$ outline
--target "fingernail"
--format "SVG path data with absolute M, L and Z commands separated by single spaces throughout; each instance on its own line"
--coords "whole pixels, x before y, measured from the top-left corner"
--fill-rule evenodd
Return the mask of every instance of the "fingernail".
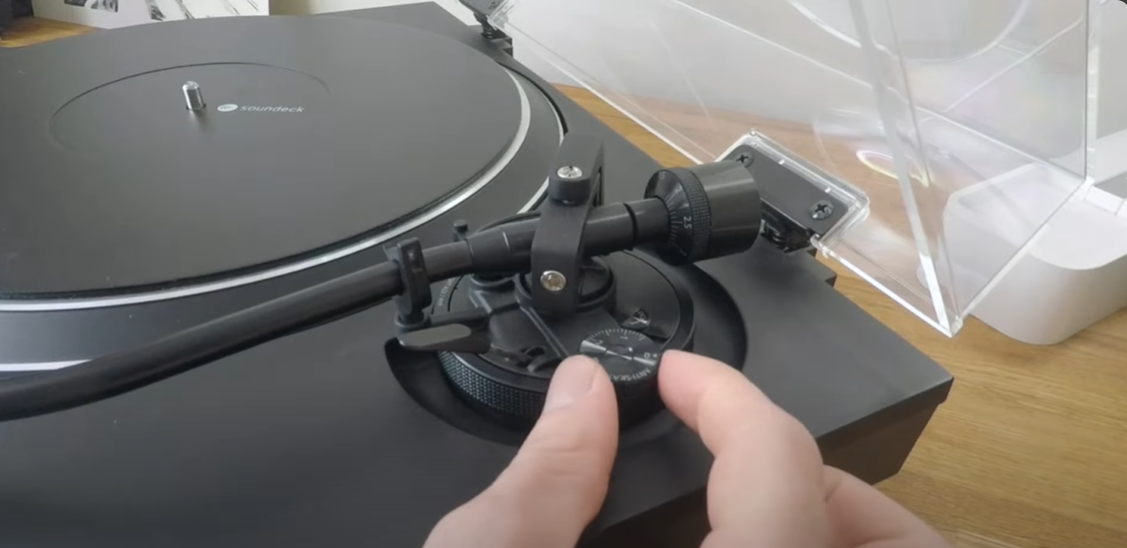
M 596 362 L 588 358 L 580 357 L 573 357 L 566 360 L 558 367 L 553 375 L 549 390 L 545 401 L 544 412 L 559 409 L 573 404 L 581 399 L 592 390 L 597 370 L 601 366 Z

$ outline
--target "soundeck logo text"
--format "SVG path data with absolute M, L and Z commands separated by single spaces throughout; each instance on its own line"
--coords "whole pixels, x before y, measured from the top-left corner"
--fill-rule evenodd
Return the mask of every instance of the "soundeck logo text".
M 264 106 L 254 106 L 230 104 L 222 104 L 216 108 L 220 112 L 231 112 L 235 111 L 242 112 L 260 112 L 283 113 L 299 113 L 304 112 L 304 107 Z

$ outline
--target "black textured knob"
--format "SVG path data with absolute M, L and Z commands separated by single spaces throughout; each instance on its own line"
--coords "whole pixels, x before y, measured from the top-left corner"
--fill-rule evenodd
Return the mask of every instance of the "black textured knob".
M 407 350 L 437 351 L 448 386 L 469 406 L 492 422 L 510 429 L 527 430 L 539 419 L 557 366 L 570 355 L 583 354 L 601 363 L 614 386 L 618 403 L 620 428 L 625 430 L 644 422 L 662 408 L 657 383 L 660 356 L 668 349 L 684 350 L 693 348 L 695 318 L 689 291 L 680 277 L 669 277 L 667 268 L 649 254 L 614 254 L 586 263 L 579 283 L 581 304 L 573 315 L 543 318 L 534 312 L 529 286 L 539 281 L 519 274 L 504 286 L 452 280 L 444 290 L 434 322 L 441 326 L 443 318 L 469 317 L 481 309 L 479 303 L 487 303 L 491 308 L 487 326 L 465 320 L 465 327 L 426 331 L 418 336 L 400 337 L 400 345 Z M 489 348 L 483 351 L 476 334 L 488 335 Z
M 684 169 L 661 170 L 650 180 L 645 193 L 647 198 L 658 198 L 665 204 L 669 214 L 669 235 L 666 241 L 656 247 L 657 254 L 669 264 L 680 265 L 743 252 L 753 245 L 759 234 L 762 218 L 762 206 L 758 188 L 749 170 L 739 162 L 725 161 Z
M 551 357 L 544 348 L 524 355 L 508 354 L 488 360 L 462 354 L 440 352 L 439 357 L 447 377 L 456 389 L 474 405 L 489 415 L 507 423 L 524 426 L 533 424 L 541 413 L 554 369 L 561 359 Z M 660 409 L 662 405 L 657 385 L 659 364 L 663 350 L 662 345 L 640 332 L 623 328 L 612 328 L 590 334 L 580 344 L 579 352 L 597 361 L 604 367 L 615 388 L 620 427 L 628 428 L 644 420 Z M 512 367 L 500 366 L 493 362 L 502 362 Z
M 581 353 L 596 360 L 604 367 L 614 386 L 618 403 L 621 424 L 631 424 L 651 414 L 662 405 L 657 384 L 658 368 L 662 353 L 661 345 L 643 334 L 632 330 L 622 328 L 604 330 L 591 334 L 581 344 Z

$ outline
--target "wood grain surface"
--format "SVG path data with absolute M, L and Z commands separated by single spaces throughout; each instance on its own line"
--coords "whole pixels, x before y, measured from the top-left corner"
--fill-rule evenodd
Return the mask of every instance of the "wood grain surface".
M 1122 548 L 1127 546 L 1127 313 L 1117 314 L 1063 344 L 1051 347 L 1035 347 L 1011 341 L 973 318 L 954 340 L 942 336 L 866 283 L 834 263 L 827 263 L 842 275 L 837 285 L 841 292 L 947 368 L 957 379 L 949 401 L 939 410 L 902 473 L 881 485 L 881 489 L 932 524 L 960 548 Z M 679 153 L 588 92 L 569 88 L 565 93 L 667 166 L 685 163 Z M 83 27 L 33 19 L 20 21 L 2 42 L 7 46 L 27 45 L 87 32 Z
M 0 35 L 0 47 L 22 47 L 83 34 L 96 30 L 90 27 L 39 18 L 21 18 L 15 20 L 13 26 Z

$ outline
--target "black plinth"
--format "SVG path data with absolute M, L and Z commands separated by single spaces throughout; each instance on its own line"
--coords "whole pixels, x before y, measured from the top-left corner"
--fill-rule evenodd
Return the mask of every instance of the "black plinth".
M 273 548 L 419 546 L 438 518 L 488 485 L 516 452 L 513 445 L 476 438 L 430 415 L 399 387 L 387 363 L 385 345 L 394 335 L 393 307 L 385 306 L 269 344 L 119 398 L 59 414 L 0 425 L 0 544 L 34 548 L 267 547 Z M 762 243 L 747 254 L 705 264 L 684 274 L 711 277 L 736 302 L 742 325 L 728 326 L 746 337 L 743 371 L 777 403 L 798 417 L 817 437 L 827 461 L 874 483 L 896 473 L 952 382 L 947 373 L 832 288 L 833 275 L 804 253 L 787 256 Z M 30 356 L 40 361 L 91 358 L 382 259 L 375 249 L 291 275 L 235 289 L 174 300 L 100 309 L 0 313 L 0 356 Z M 683 546 L 700 537 L 705 521 L 703 491 L 711 459 L 701 443 L 684 428 L 675 428 L 664 437 L 622 447 L 606 507 L 593 526 L 587 545 Z M 406 233 L 433 244 L 448 239 L 453 220 L 466 217 L 475 226 L 517 210 L 541 183 L 549 155 L 521 161 L 478 194 L 431 223 Z M 530 75 L 550 96 L 569 130 L 602 135 L 606 143 L 607 201 L 636 199 L 658 165 L 559 93 Z M 378 9 L 333 16 L 392 21 L 459 40 L 519 73 L 523 68 L 436 6 L 429 4 Z M 352 47 L 364 51 L 367 43 L 359 38 Z

